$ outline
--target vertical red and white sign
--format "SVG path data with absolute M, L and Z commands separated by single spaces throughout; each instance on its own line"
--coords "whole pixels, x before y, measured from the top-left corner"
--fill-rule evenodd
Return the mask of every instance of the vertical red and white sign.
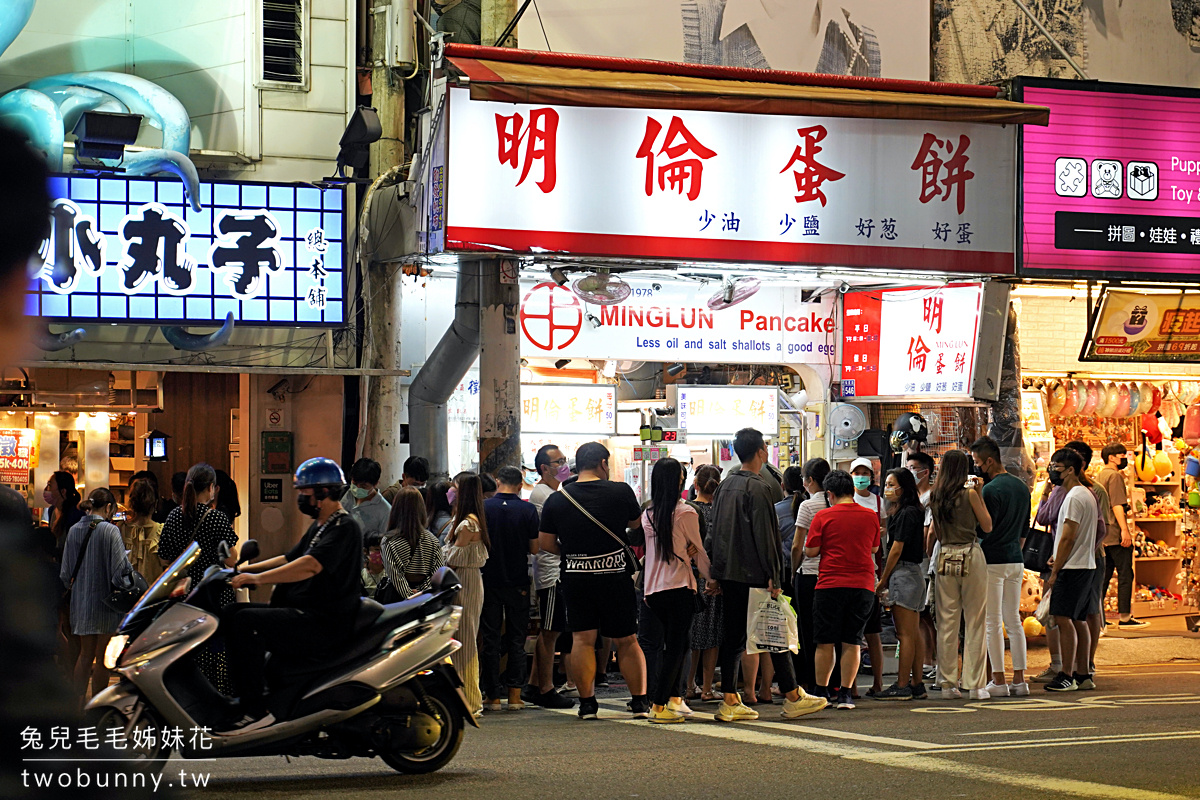
M 907 397 L 936 399 L 967 397 L 971 392 L 983 291 L 982 284 L 958 284 L 945 287 L 846 293 L 845 298 L 843 324 L 842 392 L 844 398 Z

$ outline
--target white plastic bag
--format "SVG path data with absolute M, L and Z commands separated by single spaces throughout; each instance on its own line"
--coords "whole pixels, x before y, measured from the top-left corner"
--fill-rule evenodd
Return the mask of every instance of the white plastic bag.
M 776 653 L 788 651 L 798 654 L 799 646 L 797 617 L 788 597 L 782 594 L 776 599 L 772 599 L 767 589 L 750 588 L 747 615 L 747 654 L 755 654 L 763 652 Z
M 1053 588 L 1045 592 L 1034 614 L 1039 623 L 1048 628 L 1051 627 L 1050 600 Z

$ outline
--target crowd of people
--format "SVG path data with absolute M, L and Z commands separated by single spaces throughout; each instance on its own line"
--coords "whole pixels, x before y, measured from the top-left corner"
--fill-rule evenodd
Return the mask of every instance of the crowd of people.
M 682 722 L 695 713 L 688 703 L 715 703 L 714 717 L 722 721 L 756 719 L 759 707 L 779 702 L 783 718 L 855 706 L 864 651 L 873 680 L 864 697 L 879 701 L 1028 696 L 1031 681 L 1055 692 L 1094 688 L 1094 654 L 1104 621 L 1101 597 L 1116 570 L 1122 627 L 1144 625 L 1129 615 L 1129 540 L 1122 445 L 1103 448 L 1103 468 L 1094 482 L 1086 476 L 1092 449 L 1078 441 L 1054 453 L 1034 517 L 1030 488 L 1003 468 L 999 446 L 988 437 L 939 458 L 917 449 L 901 455 L 902 465 L 877 476 L 872 460 L 859 457 L 843 472 L 819 457 L 781 471 L 769 464 L 764 436 L 746 428 L 732 442 L 741 465 L 727 474 L 708 464 L 695 468 L 668 457 L 655 463 L 645 503 L 628 484 L 610 479 L 610 452 L 599 442 L 581 446 L 571 459 L 553 444 L 538 450 L 531 475 L 513 466 L 431 482 L 427 460 L 410 456 L 398 481 L 382 489 L 382 466 L 365 457 L 347 469 L 345 490 L 330 500 L 362 533 L 361 594 L 387 604 L 427 591 L 438 567 L 451 566 L 462 581 L 461 649 L 453 655 L 472 712 L 576 707 L 581 718 L 595 718 L 613 653 L 630 692 L 629 712 L 655 723 Z M 109 683 L 102 655 L 122 616 L 107 601 L 113 588 L 137 573 L 150 582 L 194 541 L 202 553 L 189 572 L 196 581 L 210 565 L 237 561 L 236 485 L 203 462 L 172 477 L 170 498 L 161 497 L 153 472 L 136 474 L 123 509 L 105 487 L 80 497 L 73 474 L 55 471 L 45 486 L 44 542 L 62 583 L 59 663 L 81 700 Z M 1024 572 L 1022 549 L 1032 517 L 1053 532 L 1055 553 L 1042 580 L 1051 597 L 1050 666 L 1030 677 L 1020 611 Z M 797 622 L 796 652 L 747 650 L 747 613 L 756 588 L 776 599 L 788 591 Z M 197 660 L 214 687 L 232 696 L 239 690 L 224 648 L 214 643 Z M 883 622 L 889 618 L 896 634 L 897 678 L 884 687 Z M 1011 660 L 1011 677 L 1005 665 L 1005 637 Z

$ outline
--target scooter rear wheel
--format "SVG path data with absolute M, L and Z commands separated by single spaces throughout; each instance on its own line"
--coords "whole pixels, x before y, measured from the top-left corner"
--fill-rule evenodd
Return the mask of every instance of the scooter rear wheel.
M 383 761 L 399 772 L 409 774 L 425 774 L 437 771 L 450 762 L 456 755 L 464 738 L 466 721 L 456 699 L 449 696 L 450 690 L 442 686 L 426 685 L 425 690 L 430 708 L 441 723 L 441 732 L 437 741 L 429 747 L 419 751 L 393 751 L 379 754 Z

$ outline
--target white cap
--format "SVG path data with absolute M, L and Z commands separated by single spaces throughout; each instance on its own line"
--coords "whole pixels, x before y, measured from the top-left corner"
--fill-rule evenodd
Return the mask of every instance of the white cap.
M 868 459 L 864 457 L 859 457 L 853 461 L 850 468 L 850 472 L 859 467 L 864 467 L 871 471 L 872 475 L 874 472 L 873 463 Z

